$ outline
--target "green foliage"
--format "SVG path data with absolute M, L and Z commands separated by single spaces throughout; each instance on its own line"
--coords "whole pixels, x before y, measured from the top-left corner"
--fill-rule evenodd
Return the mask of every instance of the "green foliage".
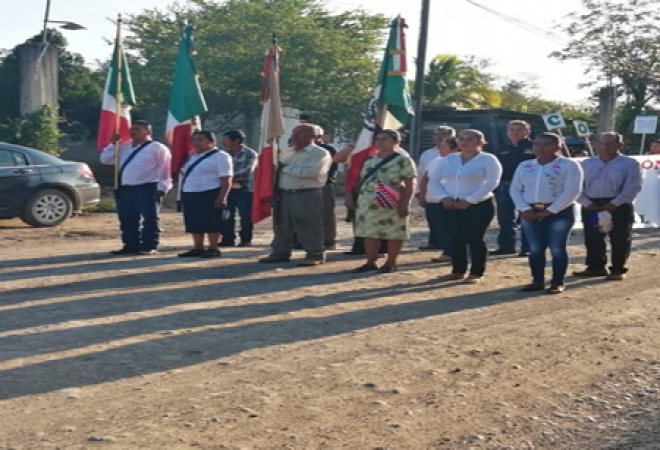
M 184 5 L 171 6 L 165 10 L 152 9 L 130 18 L 131 36 L 126 38 L 126 47 L 132 51 L 131 70 L 140 108 L 166 110 L 182 22 L 187 21 L 195 25 L 196 63 L 200 76 L 200 82 L 211 114 L 230 120 L 240 114 L 250 121 L 260 116 L 259 98 L 262 82 L 261 71 L 266 50 L 270 45 L 275 32 L 281 49 L 281 87 L 284 103 L 311 114 L 315 122 L 323 123 L 329 130 L 343 130 L 351 133 L 359 128 L 364 105 L 374 84 L 388 20 L 380 15 L 372 15 L 360 10 L 331 15 L 317 0 L 231 0 L 221 3 L 193 0 Z
M 59 112 L 63 119 L 58 122 L 62 131 L 71 137 L 84 137 L 95 133 L 98 125 L 99 109 L 103 83 L 102 75 L 85 66 L 85 61 L 81 55 L 66 51 L 67 42 L 63 35 L 57 30 L 48 30 L 47 37 L 49 44 L 57 47 L 59 56 Z M 0 86 L 4 86 L 0 93 L 0 123 L 19 120 L 20 111 L 19 109 L 20 77 L 18 59 L 18 46 L 11 50 L 0 51 Z M 26 43 L 40 43 L 42 38 L 40 33 L 29 39 Z
M 56 156 L 62 151 L 59 141 L 62 136 L 58 126 L 59 118 L 56 112 L 51 108 L 44 106 L 41 110 L 21 117 L 13 118 L 8 119 L 4 124 L 0 124 L 0 140 L 16 144 L 38 149 Z
M 657 0 L 583 0 L 584 12 L 570 14 L 563 29 L 572 39 L 563 50 L 553 53 L 553 56 L 562 60 L 581 60 L 587 63 L 587 72 L 593 75 L 595 81 L 609 78 L 618 89 L 620 97 L 623 97 L 624 108 L 617 121 L 618 130 L 625 133 L 630 131 L 636 115 L 644 112 L 648 104 L 660 97 L 660 10 L 657 6 Z
M 500 95 L 492 86 L 493 79 L 485 70 L 488 65 L 487 61 L 479 61 L 473 58 L 464 60 L 454 55 L 437 55 L 429 65 L 429 69 L 425 76 L 423 88 L 425 100 L 431 104 L 470 108 L 488 108 L 499 107 L 501 103 Z

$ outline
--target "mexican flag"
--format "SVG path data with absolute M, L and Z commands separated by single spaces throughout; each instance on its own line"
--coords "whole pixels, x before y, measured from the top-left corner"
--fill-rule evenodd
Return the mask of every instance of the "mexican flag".
M 345 192 L 350 193 L 358 186 L 361 172 L 367 158 L 375 153 L 374 140 L 375 134 L 380 130 L 388 129 L 397 130 L 408 124 L 413 114 L 413 109 L 406 78 L 407 67 L 405 30 L 407 26 L 403 18 L 398 17 L 390 24 L 390 32 L 378 78 L 366 111 L 362 130 L 348 161 L 348 169 L 345 181 Z
M 260 151 L 257 168 L 255 173 L 253 202 L 252 209 L 252 222 L 257 223 L 271 215 L 271 205 L 275 192 L 275 178 L 278 162 L 278 139 L 284 134 L 285 129 L 279 83 L 279 47 L 274 44 L 266 56 L 262 73 L 264 80 L 261 93 L 262 115 L 261 126 Z
M 119 33 L 115 42 L 112 62 L 109 68 L 103 96 L 101 114 L 97 139 L 97 149 L 100 151 L 111 143 L 112 137 L 116 134 L 121 134 L 121 142 L 130 141 L 129 129 L 131 124 L 130 110 L 135 104 L 135 97 L 129 69 Z
M 174 177 L 178 176 L 179 171 L 185 163 L 191 150 L 191 136 L 194 130 L 199 128 L 199 115 L 207 113 L 207 107 L 202 93 L 193 59 L 194 52 L 193 45 L 193 27 L 189 25 L 184 27 L 179 45 L 176 67 L 173 82 L 166 126 L 166 138 L 170 144 L 172 156 L 171 170 Z

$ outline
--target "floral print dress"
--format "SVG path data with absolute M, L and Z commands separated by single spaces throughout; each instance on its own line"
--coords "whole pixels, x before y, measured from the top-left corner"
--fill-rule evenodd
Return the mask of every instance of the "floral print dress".
M 379 168 L 376 174 L 369 178 L 361 187 L 358 198 L 356 216 L 356 236 L 386 240 L 405 240 L 409 238 L 409 222 L 408 217 L 403 218 L 399 217 L 397 209 L 392 209 L 380 206 L 376 200 L 376 189 L 379 183 L 394 187 L 403 187 L 403 180 L 416 177 L 416 169 L 414 161 L 408 155 L 401 154 Z M 383 160 L 376 156 L 365 162 L 361 175 L 361 180 L 374 167 Z

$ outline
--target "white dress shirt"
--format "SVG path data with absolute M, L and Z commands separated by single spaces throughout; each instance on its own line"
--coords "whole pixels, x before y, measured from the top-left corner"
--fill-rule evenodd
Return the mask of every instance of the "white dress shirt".
M 225 177 L 229 177 L 233 175 L 233 163 L 231 155 L 224 151 L 218 151 L 218 152 L 206 158 L 194 167 L 189 176 L 187 176 L 185 182 L 181 187 L 182 192 L 203 192 L 218 189 L 221 185 L 221 178 Z M 195 153 L 192 154 L 182 169 L 182 180 L 191 165 L 202 157 L 208 152 L 199 154 Z
M 434 163 L 427 170 L 429 181 L 427 187 L 426 201 L 430 203 L 439 203 L 443 198 L 448 198 L 467 201 L 472 204 L 476 204 L 493 197 L 493 190 L 498 186 L 502 172 L 502 166 L 496 157 L 489 153 L 482 152 L 463 164 L 460 152 L 450 154 Z
M 428 169 L 428 168 L 432 161 L 439 157 L 439 151 L 437 147 L 433 147 L 424 151 L 420 156 L 419 161 L 417 175 L 416 192 L 419 192 L 419 187 L 422 180 Z
M 156 141 L 152 141 L 142 149 L 123 170 L 121 178 L 122 186 L 133 186 L 151 183 L 158 183 L 157 190 L 163 192 L 167 192 L 172 188 L 171 167 L 171 157 L 170 150 L 164 145 Z M 138 146 L 134 146 L 132 142 L 124 142 L 119 145 L 119 169 L 124 163 Z M 102 150 L 100 157 L 101 163 L 107 165 L 115 165 L 115 145 L 111 144 Z
M 518 211 L 532 210 L 532 204 L 550 204 L 546 210 L 555 214 L 573 205 L 582 190 L 583 176 L 582 166 L 577 162 L 559 155 L 555 160 L 546 164 L 540 164 L 537 159 L 529 160 L 519 164 L 514 174 L 510 189 L 510 195 Z

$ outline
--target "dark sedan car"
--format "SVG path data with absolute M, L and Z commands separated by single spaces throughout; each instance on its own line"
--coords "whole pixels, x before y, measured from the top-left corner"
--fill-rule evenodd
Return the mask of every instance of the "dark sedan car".
M 0 142 L 0 219 L 19 217 L 29 225 L 40 227 L 58 226 L 74 213 L 98 203 L 100 199 L 100 188 L 90 168 L 85 163 L 65 161 L 41 151 L 16 145 Z

